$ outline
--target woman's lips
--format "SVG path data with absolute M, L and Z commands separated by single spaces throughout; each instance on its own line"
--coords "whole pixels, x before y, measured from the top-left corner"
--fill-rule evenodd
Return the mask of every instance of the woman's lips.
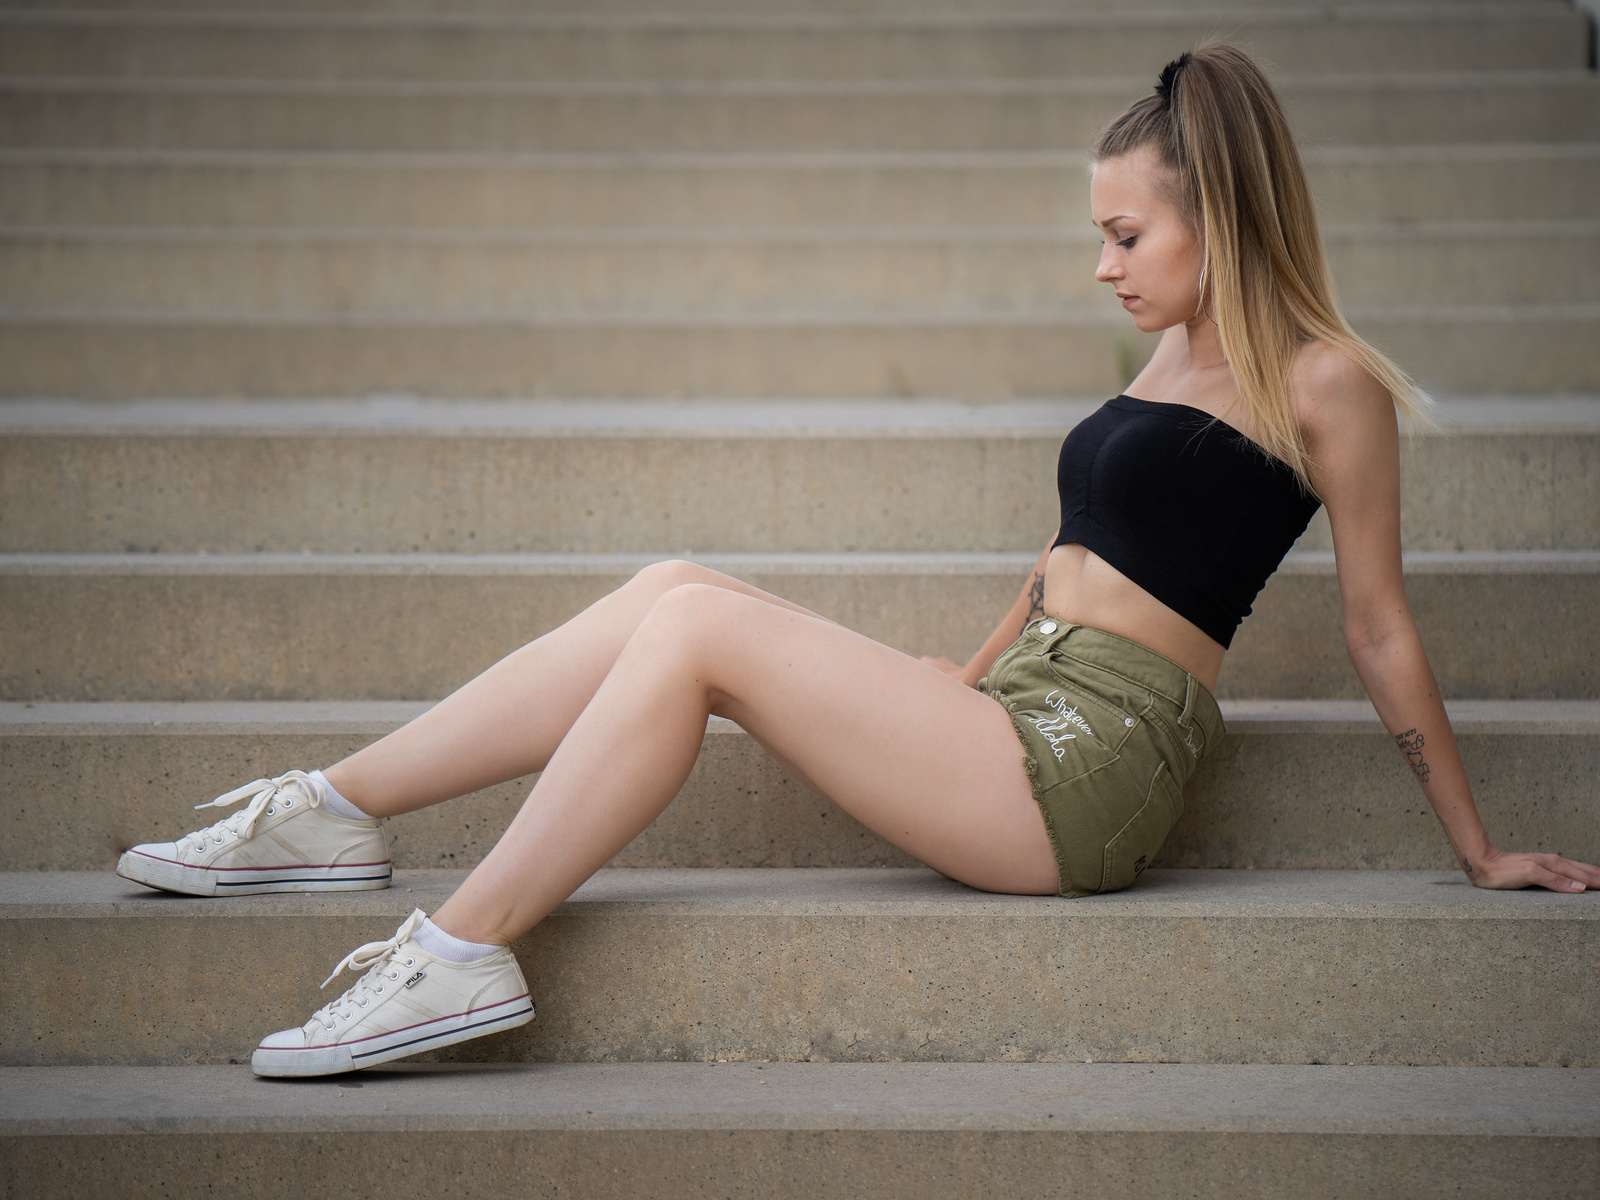
M 1128 308 L 1131 304 L 1139 299 L 1139 297 L 1131 295 L 1127 296 L 1121 297 L 1121 303 L 1124 308 Z

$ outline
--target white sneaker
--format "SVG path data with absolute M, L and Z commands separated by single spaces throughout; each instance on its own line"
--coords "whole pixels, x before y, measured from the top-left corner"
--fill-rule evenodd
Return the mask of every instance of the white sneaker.
M 154 888 L 193 895 L 236 895 L 270 892 L 369 890 L 389 887 L 392 869 L 385 833 L 377 819 L 351 820 L 329 814 L 322 806 L 322 792 L 306 772 L 292 771 L 275 779 L 258 779 L 196 808 L 228 807 L 249 796 L 249 805 L 214 825 L 191 833 L 176 842 L 138 845 L 121 855 L 116 871 L 120 876 Z
M 346 967 L 367 972 L 337 1000 L 316 1011 L 304 1026 L 270 1034 L 252 1055 L 252 1069 L 257 1076 L 316 1076 L 356 1070 L 523 1025 L 533 1019 L 536 1011 L 520 968 L 509 949 L 499 949 L 481 959 L 464 963 L 442 960 L 426 952 L 412 937 L 426 916 L 417 908 L 388 940 L 362 945 L 343 960 L 322 986 L 326 987 Z

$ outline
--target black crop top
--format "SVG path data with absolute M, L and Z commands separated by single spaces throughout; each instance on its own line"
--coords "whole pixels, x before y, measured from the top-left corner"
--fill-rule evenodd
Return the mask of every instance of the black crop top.
M 1291 469 L 1228 425 L 1197 408 L 1118 395 L 1076 426 L 1063 442 L 1057 471 L 1063 521 L 1054 546 L 1078 542 L 1226 647 L 1266 581 L 1307 526 L 1321 503 L 1302 488 Z

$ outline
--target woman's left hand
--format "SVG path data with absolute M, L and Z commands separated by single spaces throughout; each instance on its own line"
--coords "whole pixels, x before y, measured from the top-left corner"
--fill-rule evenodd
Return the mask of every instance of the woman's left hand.
M 1570 894 L 1583 891 L 1590 887 L 1600 887 L 1600 868 L 1549 853 L 1511 853 L 1495 850 L 1482 859 L 1468 859 L 1463 862 L 1463 869 L 1476 886 L 1495 889 L 1513 889 L 1536 886 Z

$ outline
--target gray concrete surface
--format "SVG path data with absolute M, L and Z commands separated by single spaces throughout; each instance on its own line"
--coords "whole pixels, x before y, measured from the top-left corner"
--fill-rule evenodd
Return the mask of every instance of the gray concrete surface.
M 187 315 L 228 313 L 243 317 L 373 314 L 445 318 L 672 316 L 692 311 L 784 316 L 795 312 L 870 309 L 880 314 L 974 308 L 1023 317 L 1076 307 L 1117 311 L 1111 289 L 1093 278 L 1102 242 L 1086 223 L 1050 232 L 1034 228 L 898 232 L 890 230 L 766 231 L 708 237 L 676 231 L 636 231 L 627 236 L 506 232 L 152 230 L 58 226 L 0 229 L 0 309 Z M 1346 304 L 1584 303 L 1600 300 L 1600 220 L 1441 223 L 1401 230 L 1383 222 L 1324 230 L 1331 270 Z M 1563 247 L 1563 270 L 1553 273 L 1542 265 L 1544 248 L 1558 239 Z M 1589 109 L 1600 115 L 1599 80 Z
M 460 1192 L 545 1197 L 745 1195 L 930 1200 L 994 1193 L 1088 1198 L 1118 1193 L 1136 1169 L 1141 1193 L 1155 1197 L 1304 1198 L 1405 1195 L 1412 1197 L 1586 1196 L 1597 1167 L 1592 1072 L 1332 1068 L 1188 1068 L 1183 1066 L 668 1064 L 597 1066 L 542 1065 L 498 1068 L 383 1068 L 340 1080 L 277 1085 L 247 1078 L 242 1068 L 31 1070 L 0 1075 L 11 1096 L 26 1088 L 29 1103 L 83 1109 L 66 1119 L 37 1121 L 61 1132 L 4 1136 L 0 1183 L 12 1194 L 36 1196 L 280 1197 L 287 1192 L 368 1198 Z
M 0 116 L 12 145 L 237 149 L 654 152 L 1080 149 L 1127 104 L 1151 86 L 1145 76 L 1020 78 L 1013 76 L 888 80 L 589 81 L 493 80 L 446 81 L 265 78 L 86 77 L 63 64 L 60 75 L 10 74 L 0 81 Z M 1373 72 L 1289 79 L 1282 92 L 1296 131 L 1312 147 L 1328 143 L 1367 145 L 1533 140 L 1549 142 L 1592 140 L 1600 133 L 1594 78 L 1565 62 L 1556 70 L 1459 70 L 1417 75 Z M 47 62 L 25 26 L 5 30 L 11 58 Z M 82 29 L 51 30 L 83 41 Z
M 0 148 L 0 216 L 7 224 L 388 229 L 565 229 L 646 228 L 714 229 L 935 228 L 1077 225 L 1089 211 L 1082 151 L 658 154 L 649 157 L 649 172 L 639 172 L 637 155 L 124 150 Z M 1515 142 L 1401 147 L 1320 146 L 1305 165 L 1325 221 L 1404 221 L 1594 219 L 1592 197 L 1600 186 L 1600 145 Z
M 744 1129 L 980 1130 L 1362 1134 L 1405 1132 L 1416 1136 L 1600 1137 L 1600 1070 L 1576 1069 L 1037 1063 L 860 1063 L 393 1064 L 318 1081 L 259 1081 L 241 1067 L 112 1067 L 0 1068 L 0 1139 L 31 1135 L 236 1134 L 379 1130 Z
M 258 702 L 197 704 L 0 704 L 0 803 L 11 817 L 0 830 L 0 870 L 103 870 L 132 843 L 174 839 L 207 820 L 190 806 L 248 779 L 331 763 L 399 725 L 426 705 L 406 702 L 335 704 Z M 1366 701 L 1225 702 L 1229 734 L 1186 789 L 1185 810 L 1153 865 L 1210 868 L 1452 868 L 1449 844 Z M 914 860 L 798 785 L 735 725 L 713 718 L 697 767 L 674 803 L 611 863 L 619 867 L 850 867 L 914 865 Z M 1600 862 L 1600 703 L 1592 701 L 1454 701 L 1449 707 L 1477 804 L 1497 845 Z M 534 780 L 529 777 L 387 822 L 394 860 L 402 868 L 475 866 L 509 822 Z
M 748 9 L 737 0 L 545 0 L 538 11 L 549 14 L 608 15 L 635 18 L 656 13 L 680 17 L 696 14 L 748 15 Z M 152 8 L 189 14 L 259 12 L 259 0 L 62 0 L 17 0 L 14 9 L 110 10 L 121 13 L 138 13 Z M 468 0 L 448 5 L 402 0 L 346 0 L 338 7 L 341 14 L 399 15 L 452 13 L 469 18 L 480 14 L 498 18 L 520 10 L 502 0 Z M 919 16 L 971 14 L 970 0 L 852 0 L 807 0 L 806 11 L 832 15 L 845 14 L 868 15 L 906 13 Z M 1068 0 L 1064 6 L 1069 13 L 1104 13 L 1122 7 L 1141 12 L 1210 11 L 1210 0 Z M 1037 0 L 992 0 L 984 10 L 1002 14 L 1038 14 Z M 1252 0 L 1247 7 L 1289 12 L 1325 7 L 1310 0 Z M 1481 0 L 1420 0 L 1416 7 L 1431 6 L 1443 20 L 1454 14 L 1454 4 L 1477 4 Z M 312 0 L 293 0 L 281 9 L 296 16 L 327 11 Z M 1567 0 L 1532 0 L 1537 3 L 1563 3 Z
M 498 313 L 467 319 L 359 314 L 334 319 L 313 315 L 276 318 L 220 315 L 164 319 L 132 308 L 114 314 L 40 310 L 14 314 L 0 328 L 0 396 L 74 396 L 97 399 L 175 396 L 307 397 L 401 391 L 425 396 L 776 397 L 845 395 L 979 399 L 1115 392 L 1122 385 L 1129 356 L 1148 351 L 1118 312 L 1044 310 L 1023 315 L 941 311 L 923 314 L 846 311 L 759 316 L 693 314 L 672 318 L 528 318 Z M 1347 313 L 1356 329 L 1403 362 L 1425 385 L 1443 391 L 1600 391 L 1600 346 L 1591 337 L 1600 309 L 1599 303 L 1352 306 Z
M 540 1011 L 535 1023 L 446 1056 L 474 1060 L 642 1061 L 711 1059 L 1278 1062 L 1477 1066 L 1600 1065 L 1600 1042 L 1588 1014 L 1590 984 L 1600 964 L 1600 909 L 1594 896 L 1478 892 L 1455 872 L 1149 872 L 1128 892 L 1084 900 L 984 895 L 920 869 L 639 871 L 602 871 L 516 947 Z M 387 934 L 414 905 L 431 911 L 461 878 L 458 872 L 401 872 L 387 892 L 195 900 L 156 894 L 108 874 L 49 872 L 0 876 L 0 954 L 23 966 L 0 1002 L 0 1040 L 8 1065 L 169 1065 L 240 1060 L 263 1033 L 298 1022 L 331 997 L 315 985 L 350 947 Z
M 96 75 L 204 75 L 214 78 L 542 79 L 889 79 L 961 76 L 1027 78 L 1091 74 L 1141 77 L 1170 57 L 1173 45 L 1190 45 L 1215 31 L 1215 19 L 1199 13 L 1154 14 L 1133 25 L 1070 12 L 980 15 L 969 10 L 959 22 L 902 11 L 866 21 L 846 15 L 799 13 L 673 19 L 667 16 L 479 15 L 475 20 L 413 14 L 409 20 L 380 22 L 320 13 L 318 19 L 217 20 L 200 14 L 145 21 L 114 14 L 61 21 L 36 13 L 16 14 L 6 24 L 11 51 L 0 63 L 10 73 Z M 1332 22 L 1319 13 L 1263 9 L 1235 14 L 1236 27 L 1260 56 L 1287 73 L 1559 68 L 1587 67 L 1587 19 L 1572 8 L 1554 5 L 1459 8 L 1443 23 L 1431 9 L 1350 7 Z
M 438 697 L 625 581 L 647 559 L 643 556 L 0 555 L 0 698 L 11 700 L 415 699 Z M 1600 695 L 1600 614 L 1594 606 L 1597 551 L 1409 555 L 1407 591 L 1440 685 L 1449 697 L 1590 698 Z M 694 557 L 912 654 L 970 655 L 1012 603 L 1034 555 L 699 555 Z M 1330 553 L 1292 555 L 1264 590 L 1234 643 L 1216 691 L 1223 697 L 1348 698 L 1363 694 L 1343 648 L 1336 577 Z
M 372 402 L 230 403 L 215 400 L 105 405 L 40 401 L 0 403 L 0 551 L 91 553 L 452 553 L 640 553 L 687 548 L 707 553 L 759 550 L 901 552 L 959 547 L 969 551 L 1036 553 L 1060 518 L 1053 473 L 1060 439 L 1100 401 L 1065 400 L 966 405 L 943 401 L 769 402 L 429 402 L 396 398 Z M 1411 550 L 1595 549 L 1600 538 L 1600 397 L 1520 397 L 1440 400 L 1438 435 L 1408 438 L 1403 445 L 1402 543 Z M 1300 549 L 1331 549 L 1326 517 L 1319 514 Z
M 1092 1199 L 1117 1192 L 1135 1171 L 1144 1195 L 1225 1200 L 1322 1200 L 1354 1196 L 1455 1200 L 1529 1193 L 1586 1200 L 1596 1167 L 1593 1139 L 1207 1134 L 787 1131 L 584 1131 L 541 1132 L 268 1134 L 222 1139 L 133 1135 L 19 1138 L 7 1144 L 0 1181 L 31 1197 L 76 1197 L 101 1194 L 181 1200 L 226 1194 L 236 1200 L 275 1200 L 288 1191 L 375 1200 L 399 1194 L 437 1195 L 452 1192 L 588 1200 L 646 1195 L 662 1200 L 748 1195 L 804 1200 L 820 1195 L 877 1200 L 962 1200 L 991 1188 L 1010 1194 Z

